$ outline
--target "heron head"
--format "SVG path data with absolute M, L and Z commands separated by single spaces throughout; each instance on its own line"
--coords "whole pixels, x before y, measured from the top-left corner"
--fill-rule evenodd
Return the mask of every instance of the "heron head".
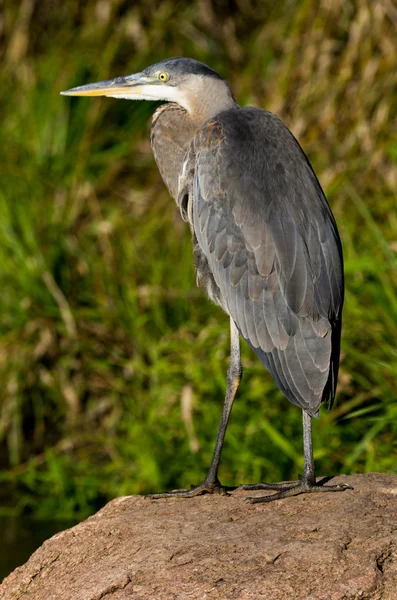
M 206 106 L 210 103 L 217 106 L 218 112 L 236 105 L 229 86 L 218 74 L 205 64 L 189 58 L 176 57 L 159 62 L 148 67 L 139 73 L 81 86 L 62 92 L 61 95 L 78 96 L 103 96 L 135 100 L 147 100 L 176 102 L 191 113 L 198 111 L 201 106 Z

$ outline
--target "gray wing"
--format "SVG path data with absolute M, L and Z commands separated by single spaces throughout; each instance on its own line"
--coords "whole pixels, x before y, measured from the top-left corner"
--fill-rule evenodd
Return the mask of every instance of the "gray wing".
M 206 258 L 219 292 L 220 303 L 232 318 L 243 336 L 272 375 L 277 385 L 290 401 L 315 416 L 322 401 L 334 399 L 338 369 L 343 289 L 342 250 L 334 219 L 323 193 L 306 157 L 294 137 L 276 116 L 259 109 L 247 108 L 224 112 L 201 130 L 194 140 L 194 180 L 192 194 L 193 229 L 199 246 Z

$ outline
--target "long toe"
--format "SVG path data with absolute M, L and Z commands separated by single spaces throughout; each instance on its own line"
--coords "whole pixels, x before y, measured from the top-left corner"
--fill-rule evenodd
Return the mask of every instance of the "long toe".
M 329 486 L 323 485 L 318 485 L 318 484 L 308 487 L 310 488 L 304 491 L 306 491 L 310 493 L 314 492 L 335 492 L 349 490 L 353 490 L 354 488 L 348 484 L 344 483 L 340 483 L 342 484 L 338 484 Z
M 247 489 L 261 489 L 280 490 L 276 493 L 271 495 L 256 497 L 249 497 L 245 498 L 245 502 L 253 504 L 264 503 L 297 495 L 304 493 L 339 492 L 353 489 L 350 485 L 345 483 L 328 486 L 320 483 L 312 484 L 307 483 L 302 478 L 298 483 L 286 485 L 286 481 L 279 484 L 260 484 L 263 485 L 268 485 L 273 487 L 251 487 Z
M 228 492 L 236 488 L 231 488 L 221 485 L 218 481 L 213 484 L 209 484 L 205 482 L 201 485 L 195 486 L 188 490 L 177 490 L 173 491 L 154 494 L 149 494 L 144 497 L 156 500 L 166 498 L 190 498 L 205 494 L 209 494 L 228 495 Z
M 280 491 L 285 489 L 289 489 L 298 485 L 300 483 L 297 481 L 285 481 L 287 482 L 269 483 L 247 484 L 242 484 L 238 487 L 241 489 L 253 491 L 256 490 L 269 490 Z

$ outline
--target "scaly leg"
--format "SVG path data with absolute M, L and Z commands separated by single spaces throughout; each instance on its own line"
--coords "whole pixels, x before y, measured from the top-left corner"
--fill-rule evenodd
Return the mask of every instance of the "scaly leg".
M 232 319 L 230 319 L 231 345 L 230 365 L 227 374 L 227 390 L 215 447 L 210 468 L 203 483 L 188 490 L 179 490 L 168 492 L 154 494 L 150 494 L 146 497 L 153 499 L 176 497 L 186 498 L 196 496 L 205 493 L 216 493 L 225 495 L 228 489 L 221 485 L 218 479 L 218 471 L 226 430 L 235 396 L 242 376 L 242 368 L 240 358 L 240 348 L 239 333 Z
M 347 484 L 341 484 L 329 486 L 322 485 L 330 478 L 326 478 L 317 484 L 315 474 L 312 443 L 312 417 L 302 410 L 303 414 L 304 461 L 304 473 L 298 482 L 283 482 L 274 484 L 260 483 L 262 484 L 242 485 L 241 487 L 246 490 L 256 490 L 260 489 L 273 490 L 278 493 L 270 495 L 258 497 L 247 497 L 246 502 L 254 504 L 267 502 L 292 496 L 304 493 L 327 492 L 335 492 L 342 491 L 353 488 Z

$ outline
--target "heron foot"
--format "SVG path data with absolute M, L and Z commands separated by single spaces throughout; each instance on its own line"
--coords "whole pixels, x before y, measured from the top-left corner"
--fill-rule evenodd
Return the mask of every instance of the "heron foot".
M 289 482 L 283 482 L 274 484 L 268 483 L 241 485 L 240 487 L 245 490 L 268 490 L 275 491 L 275 494 L 257 497 L 246 497 L 245 502 L 253 504 L 256 504 L 268 502 L 304 493 L 331 492 L 337 492 L 344 491 L 348 489 L 352 490 L 353 489 L 350 485 L 345 483 L 327 486 L 323 484 L 333 478 L 329 477 L 326 477 L 317 482 L 311 482 L 306 480 L 300 476 L 299 481 Z
M 219 479 L 214 482 L 209 482 L 205 481 L 201 484 L 197 486 L 193 486 L 189 489 L 176 490 L 168 492 L 149 494 L 144 497 L 155 500 L 165 498 L 190 498 L 205 494 L 216 494 L 225 496 L 230 494 L 228 493 L 237 487 L 228 487 L 220 484 Z

